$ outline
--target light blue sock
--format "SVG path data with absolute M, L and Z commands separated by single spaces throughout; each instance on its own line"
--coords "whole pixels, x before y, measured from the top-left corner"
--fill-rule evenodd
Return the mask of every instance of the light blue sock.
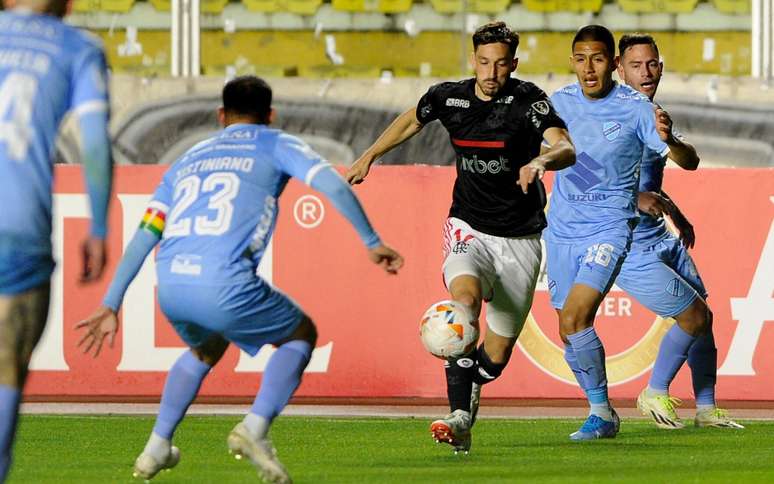
M 591 406 L 591 413 L 598 415 L 606 420 L 610 420 L 610 411 L 606 373 L 604 348 L 593 327 L 589 328 L 567 336 L 577 359 L 578 370 L 582 375 L 581 381 L 585 382 L 585 390 L 587 398 Z
M 695 398 L 697 407 L 714 408 L 716 404 L 715 399 L 715 389 L 717 377 L 717 351 L 713 334 L 710 330 L 709 332 L 698 337 L 688 350 L 687 361 L 692 373 L 692 380 Z
M 197 359 L 190 351 L 186 351 L 175 363 L 170 370 L 165 383 L 159 411 L 153 431 L 157 435 L 170 441 L 176 428 L 184 416 L 188 408 L 198 392 L 202 382 L 212 367 Z
M 649 383 L 650 389 L 657 393 L 667 393 L 670 385 L 681 366 L 685 363 L 690 346 L 695 342 L 696 338 L 685 332 L 678 324 L 674 324 L 666 334 L 663 339 L 655 362 Z
M 585 394 L 586 390 L 586 384 L 583 378 L 583 373 L 580 369 L 578 362 L 577 357 L 574 352 L 572 346 L 568 344 L 569 345 L 565 345 L 565 349 L 564 356 L 565 360 L 572 371 L 578 384 Z
M 0 483 L 4 482 L 11 465 L 12 451 L 13 442 L 18 419 L 18 412 L 21 396 L 20 390 L 14 387 L 4 385 L 0 385 Z
M 300 383 L 303 372 L 307 365 L 311 356 L 312 348 L 308 342 L 300 340 L 294 340 L 280 346 L 271 357 L 264 372 L 261 386 L 250 412 L 264 418 L 269 424 L 282 411 L 289 401 L 292 395 Z

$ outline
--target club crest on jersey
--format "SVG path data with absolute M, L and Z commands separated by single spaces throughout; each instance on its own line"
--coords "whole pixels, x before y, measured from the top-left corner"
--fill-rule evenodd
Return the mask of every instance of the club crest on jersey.
M 448 107 L 470 108 L 470 101 L 465 99 L 449 98 L 448 99 L 447 97 L 445 105 Z
M 608 141 L 612 141 L 616 139 L 619 135 L 623 126 L 619 122 L 609 121 L 603 124 L 603 133 L 605 137 Z
M 535 102 L 531 105 L 534 110 L 538 113 L 542 115 L 546 115 L 550 112 L 550 107 L 547 101 L 543 100 Z

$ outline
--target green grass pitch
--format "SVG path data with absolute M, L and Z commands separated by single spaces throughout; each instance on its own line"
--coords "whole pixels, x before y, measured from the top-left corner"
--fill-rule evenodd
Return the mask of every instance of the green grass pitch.
M 454 455 L 448 445 L 434 445 L 428 431 L 429 421 L 422 419 L 279 417 L 271 432 L 280 456 L 296 483 L 396 483 L 605 482 L 689 483 L 728 482 L 774 482 L 774 421 L 745 422 L 746 430 L 698 429 L 691 427 L 678 431 L 659 430 L 645 420 L 624 420 L 621 433 L 615 439 L 577 443 L 568 441 L 568 435 L 582 423 L 577 420 L 513 420 L 483 419 L 476 423 L 471 455 Z M 134 459 L 141 450 L 153 424 L 152 417 L 110 416 L 79 417 L 24 415 L 21 420 L 15 451 L 15 462 L 8 483 L 129 483 Z M 181 448 L 181 462 L 173 471 L 160 473 L 152 483 L 232 483 L 257 482 L 257 475 L 247 460 L 237 461 L 227 454 L 225 437 L 239 417 L 187 417 L 176 434 L 175 443 Z

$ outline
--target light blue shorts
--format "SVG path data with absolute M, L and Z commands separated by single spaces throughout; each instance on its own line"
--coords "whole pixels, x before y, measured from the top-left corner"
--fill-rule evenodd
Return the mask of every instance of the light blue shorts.
M 676 237 L 669 236 L 652 245 L 634 245 L 624 263 L 616 281 L 617 285 L 632 296 L 645 307 L 662 317 L 671 317 L 681 314 L 697 297 L 706 298 L 707 292 L 689 253 Z
M 582 284 L 605 294 L 609 291 L 626 256 L 631 242 L 631 231 L 627 227 L 602 231 L 588 239 L 557 242 L 553 240 L 546 240 L 548 287 L 552 306 L 557 309 L 562 309 L 573 285 Z
M 294 332 L 301 320 L 303 312 L 291 299 L 261 279 L 257 279 L 233 285 L 213 286 L 203 286 L 183 284 L 160 284 L 158 292 L 159 302 L 162 310 L 184 342 L 193 348 L 200 346 L 213 334 L 218 334 L 251 355 L 255 355 L 264 344 L 275 343 L 288 337 Z

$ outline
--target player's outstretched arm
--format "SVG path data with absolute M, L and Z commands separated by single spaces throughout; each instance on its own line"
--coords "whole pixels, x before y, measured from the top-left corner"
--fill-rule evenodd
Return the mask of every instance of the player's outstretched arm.
M 359 184 L 365 179 L 372 165 L 378 158 L 415 135 L 423 128 L 423 124 L 418 121 L 416 115 L 416 108 L 411 108 L 398 116 L 370 147 L 354 162 L 345 175 L 347 182 L 351 184 Z
M 669 149 L 668 157 L 682 168 L 688 170 L 696 170 L 700 161 L 698 154 L 694 146 L 687 142 L 681 137 L 676 135 L 673 130 L 673 122 L 668 112 L 657 106 L 655 110 L 656 122 L 656 128 L 661 139 L 668 145 Z
M 107 215 L 112 183 L 113 164 L 110 149 L 110 142 L 107 129 L 108 119 L 107 108 L 105 108 L 79 114 L 81 156 L 87 190 L 89 196 L 92 215 L 91 225 L 89 237 L 81 243 L 82 261 L 81 282 L 90 282 L 99 279 L 103 272 L 106 261 L 106 253 Z
M 669 201 L 668 209 L 666 213 L 672 221 L 679 234 L 679 237 L 683 245 L 687 248 L 693 248 L 695 244 L 695 234 L 693 226 L 674 201 L 670 198 L 668 194 L 662 190 L 660 195 L 664 198 Z
M 108 337 L 109 347 L 113 347 L 113 341 L 118 328 L 117 312 L 121 305 L 126 290 L 141 268 L 145 259 L 159 241 L 159 236 L 155 233 L 140 227 L 127 247 L 101 306 L 88 318 L 76 324 L 76 329 L 87 331 L 79 341 L 78 346 L 83 348 L 85 354 L 94 348 L 94 357 L 98 356 L 105 338 Z
M 544 138 L 549 145 L 541 145 L 541 154 L 520 169 L 518 183 L 525 195 L 528 190 L 528 186 L 536 180 L 541 178 L 546 170 L 551 171 L 560 170 L 574 164 L 576 160 L 576 154 L 574 146 L 567 130 L 560 128 L 553 127 L 546 130 L 543 134 Z

